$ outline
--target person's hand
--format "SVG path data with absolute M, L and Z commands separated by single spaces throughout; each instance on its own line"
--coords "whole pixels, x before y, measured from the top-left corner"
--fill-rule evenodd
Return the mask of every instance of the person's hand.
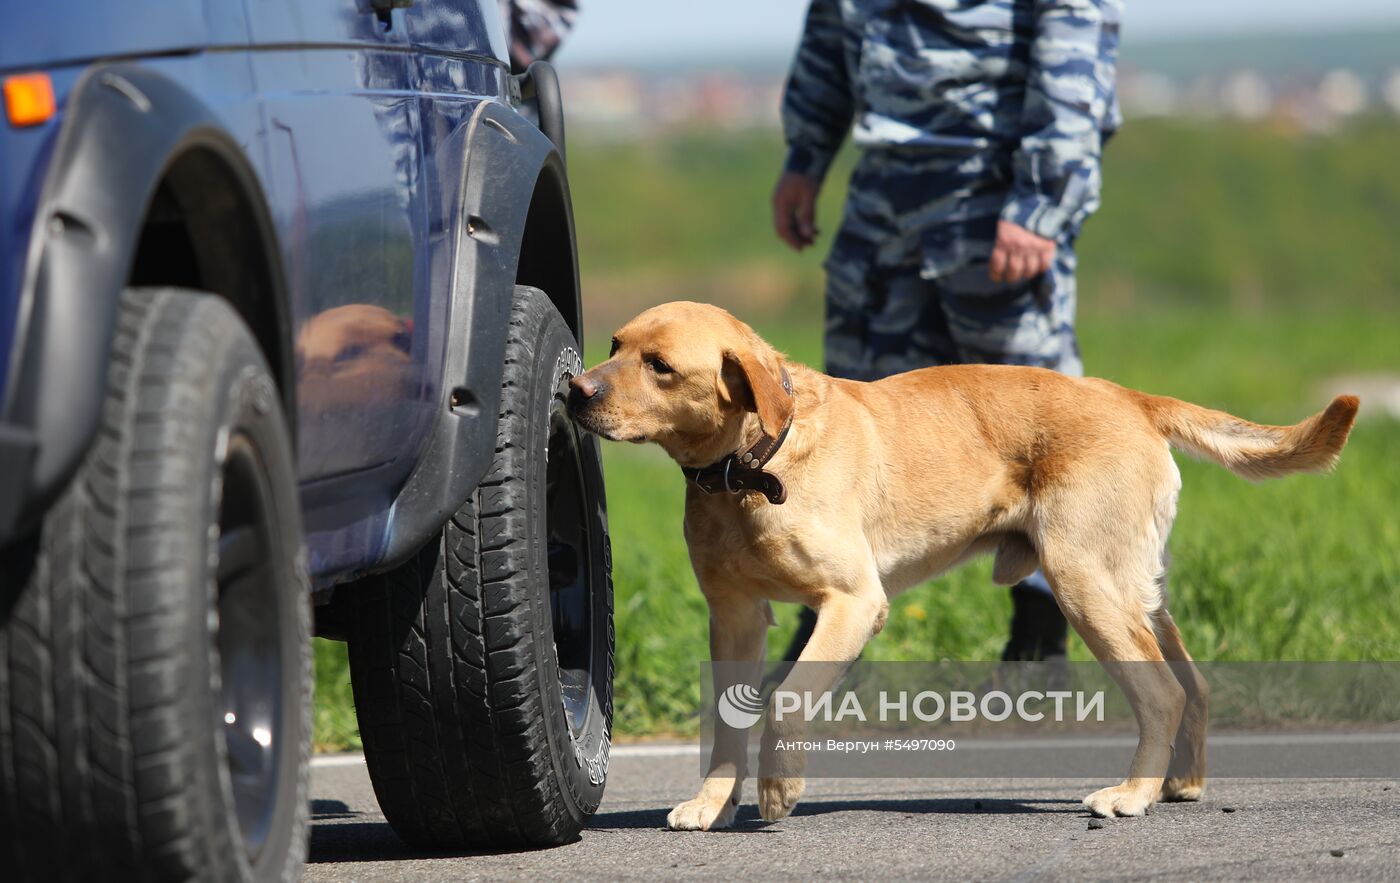
M 810 176 L 798 172 L 784 171 L 777 184 L 772 197 L 774 227 L 778 236 L 793 249 L 799 251 L 814 243 L 818 231 L 815 225 L 816 200 L 820 189 L 820 181 Z
M 1017 283 L 1047 272 L 1053 263 L 1056 247 L 1054 240 L 1043 238 L 1012 222 L 1000 220 L 997 226 L 997 235 L 989 266 L 989 276 L 992 281 L 1000 283 Z

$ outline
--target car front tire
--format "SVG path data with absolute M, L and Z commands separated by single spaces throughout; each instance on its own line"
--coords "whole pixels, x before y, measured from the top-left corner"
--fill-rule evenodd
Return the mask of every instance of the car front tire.
M 613 645 L 610 566 L 601 465 L 596 440 L 576 431 L 563 409 L 570 379 L 582 370 L 577 342 L 544 292 L 517 286 L 509 327 L 494 460 L 478 488 L 435 539 L 404 565 L 345 591 L 352 686 L 368 768 L 383 813 L 404 841 L 423 848 L 557 845 L 574 839 L 601 802 L 610 748 Z

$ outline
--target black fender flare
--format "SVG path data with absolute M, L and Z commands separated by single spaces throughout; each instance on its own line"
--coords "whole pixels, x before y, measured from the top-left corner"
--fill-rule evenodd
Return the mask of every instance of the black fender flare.
M 241 148 L 223 128 L 214 112 L 172 79 L 136 63 L 95 65 L 73 88 L 37 206 L 23 280 L 10 392 L 0 411 L 4 423 L 30 431 L 37 443 L 9 524 L 0 512 L 0 536 L 17 532 L 40 515 L 69 482 L 93 440 L 98 428 L 118 301 L 128 279 L 140 231 L 155 190 L 171 163 L 190 150 L 208 150 L 225 164 L 243 190 L 259 226 L 259 236 L 272 272 L 279 334 L 284 335 L 279 362 L 290 359 L 290 322 L 271 218 L 256 177 Z M 284 383 L 286 413 L 294 425 L 294 384 Z M 272 366 L 284 378 L 291 378 L 289 362 Z
M 385 569 L 405 560 L 427 542 L 461 506 L 485 474 L 494 453 L 506 334 L 527 222 L 543 211 L 566 232 L 570 268 L 557 276 L 567 291 L 547 291 L 574 333 L 581 339 L 581 311 L 572 213 L 563 158 L 555 143 L 513 109 L 495 101 L 482 101 L 468 122 L 456 229 L 448 339 L 442 382 L 443 392 L 438 418 L 415 468 L 396 497 L 386 548 L 375 570 Z

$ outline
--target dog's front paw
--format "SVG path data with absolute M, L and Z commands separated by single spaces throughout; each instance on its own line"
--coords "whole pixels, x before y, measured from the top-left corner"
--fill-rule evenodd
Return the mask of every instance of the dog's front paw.
M 1169 802 L 1181 802 L 1198 801 L 1203 797 L 1205 790 L 1205 779 L 1201 777 L 1168 777 L 1164 782 L 1161 791 L 1160 799 Z
M 805 789 L 805 779 L 798 777 L 773 777 L 771 778 L 760 778 L 758 788 L 759 807 L 762 817 L 768 821 L 776 821 L 790 814 Z
M 720 801 L 700 797 L 684 802 L 673 809 L 667 817 L 667 828 L 671 830 L 696 830 L 705 831 L 716 830 L 728 827 L 733 823 L 738 807 L 738 796 Z
M 1145 788 L 1140 783 L 1129 780 L 1119 785 L 1101 789 L 1084 798 L 1083 803 L 1095 816 L 1108 818 L 1116 816 L 1129 817 L 1144 816 L 1155 795 L 1156 789 Z

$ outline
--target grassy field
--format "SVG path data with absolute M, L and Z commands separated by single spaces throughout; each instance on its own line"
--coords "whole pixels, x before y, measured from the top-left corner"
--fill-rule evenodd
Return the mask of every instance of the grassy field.
M 1368 121 L 1332 137 L 1303 136 L 1272 127 L 1182 120 L 1131 121 L 1106 149 L 1104 207 L 1087 225 L 1079 244 L 1081 301 L 1085 315 L 1187 305 L 1240 312 L 1313 311 L 1338 303 L 1375 311 L 1400 309 L 1400 251 L 1391 244 L 1400 221 L 1400 125 L 1393 120 Z M 637 305 L 684 297 L 716 302 L 753 314 L 811 307 L 821 286 L 820 259 L 837 224 L 853 152 L 843 154 L 822 194 L 817 221 L 826 235 L 813 252 L 797 255 L 780 246 L 771 232 L 768 199 L 783 151 L 775 135 L 700 135 L 626 145 L 591 145 L 577 137 L 571 141 L 570 169 L 588 311 L 596 323 L 611 327 Z
M 1388 242 L 1400 225 L 1400 126 L 1371 124 L 1326 140 L 1270 130 L 1161 121 L 1130 126 L 1109 151 L 1105 208 L 1090 224 L 1081 243 L 1081 342 L 1089 372 L 1130 386 L 1189 399 L 1265 422 L 1294 422 L 1326 402 L 1328 382 L 1347 375 L 1400 375 L 1400 252 Z M 1363 417 L 1336 473 L 1251 485 L 1215 467 L 1180 458 L 1185 488 L 1172 541 L 1171 607 L 1190 649 L 1201 659 L 1400 659 L 1400 422 L 1377 415 L 1363 400 Z M 797 360 L 819 365 L 820 257 L 783 252 L 767 231 L 766 198 L 779 149 L 770 137 L 681 139 L 618 149 L 573 139 L 570 159 L 590 328 L 589 363 L 603 357 L 609 329 L 647 305 L 686 296 L 728 305 Z M 616 733 L 619 738 L 694 731 L 699 692 L 696 667 L 707 655 L 706 610 L 689 568 L 680 528 L 683 486 L 679 471 L 655 449 L 610 445 L 605 449 L 616 584 Z M 871 659 L 993 659 L 1001 650 L 1009 609 L 1007 593 L 991 586 L 985 560 L 900 596 L 887 627 L 866 652 Z M 323 749 L 357 744 L 341 646 L 317 642 L 317 739 Z M 840 178 L 824 193 L 823 226 L 830 233 L 839 214 Z M 795 619 L 795 610 L 780 609 L 769 652 L 782 650 Z M 1077 639 L 1071 655 L 1088 658 Z

